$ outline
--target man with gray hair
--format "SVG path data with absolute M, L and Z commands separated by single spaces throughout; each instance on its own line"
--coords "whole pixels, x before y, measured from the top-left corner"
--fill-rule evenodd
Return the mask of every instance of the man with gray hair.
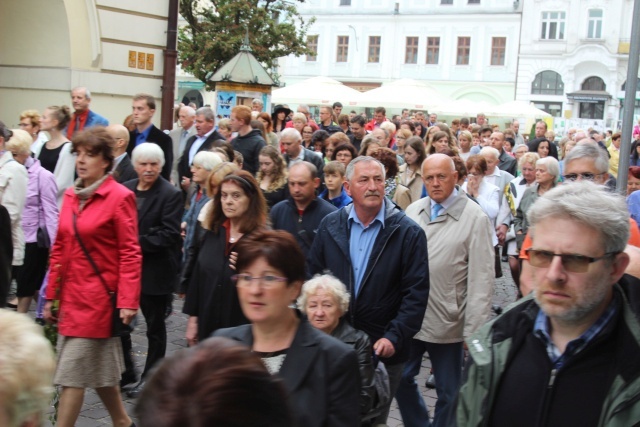
M 126 187 L 135 193 L 137 202 L 139 241 L 143 257 L 141 283 L 140 307 L 147 324 L 148 351 L 145 366 L 139 383 L 126 394 L 130 397 L 138 397 L 145 385 L 147 374 L 156 363 L 165 356 L 167 341 L 165 318 L 168 296 L 172 294 L 176 286 L 181 254 L 181 234 L 180 223 L 183 211 L 182 193 L 159 175 L 165 162 L 163 151 L 158 145 L 150 143 L 142 143 L 133 150 L 132 159 L 138 178 L 124 183 Z
M 466 384 L 462 387 L 458 402 L 457 425 L 469 427 L 492 424 L 500 426 L 575 425 L 631 426 L 640 422 L 640 372 L 637 361 L 640 356 L 640 327 L 638 307 L 638 282 L 629 276 L 623 276 L 630 259 L 624 251 L 629 235 L 629 216 L 623 198 L 586 179 L 556 187 L 540 197 L 528 212 L 532 245 L 528 251 L 533 293 L 494 321 L 485 325 L 467 341 L 470 357 Z
M 182 154 L 186 146 L 187 140 L 197 133 L 194 125 L 196 110 L 188 106 L 182 106 L 179 111 L 178 118 L 180 126 L 170 131 L 169 134 L 173 143 L 173 149 L 174 159 L 172 167 L 171 182 L 178 187 L 180 180 L 177 167 Z
M 302 138 L 300 134 L 296 129 L 290 128 L 286 128 L 281 132 L 280 139 L 280 143 L 284 151 L 284 159 L 287 166 L 289 168 L 298 161 L 305 161 L 311 163 L 316 167 L 317 172 L 317 176 L 322 184 L 324 176 L 322 170 L 323 172 L 324 163 L 321 158 L 317 153 L 302 146 Z
M 524 138 L 520 132 L 519 133 L 520 125 L 520 124 L 518 120 L 513 120 L 510 127 L 514 132 L 515 136 L 514 138 L 515 142 L 515 147 L 525 144 L 525 142 Z
M 310 275 L 328 271 L 346 284 L 352 297 L 346 317 L 352 326 L 367 333 L 374 344 L 373 349 L 385 364 L 389 374 L 391 396 L 395 394 L 401 378 L 404 363 L 409 357 L 410 343 L 422 324 L 429 294 L 429 274 L 426 238 L 422 229 L 402 211 L 385 198 L 385 169 L 380 162 L 370 156 L 361 156 L 351 161 L 347 167 L 345 189 L 352 199 L 353 203 L 326 216 L 321 222 L 307 260 Z M 387 405 L 379 416 L 373 421 L 373 425 L 386 424 L 390 404 Z
M 263 111 L 264 105 L 262 99 L 258 98 L 254 98 L 252 101 L 252 108 L 251 106 L 252 111 L 261 112 Z
M 74 133 L 93 126 L 108 126 L 109 122 L 106 118 L 90 110 L 91 96 L 91 92 L 85 87 L 74 87 L 71 92 L 71 96 L 72 104 L 74 108 L 74 112 L 66 131 L 67 138 L 71 139 Z

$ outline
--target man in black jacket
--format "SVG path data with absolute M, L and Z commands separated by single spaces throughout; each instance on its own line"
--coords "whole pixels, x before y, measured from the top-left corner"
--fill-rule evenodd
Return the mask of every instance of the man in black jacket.
M 296 163 L 289 168 L 288 182 L 290 197 L 278 203 L 271 209 L 270 214 L 273 229 L 279 229 L 287 231 L 295 237 L 306 257 L 308 255 L 316 235 L 319 224 L 325 216 L 338 209 L 330 203 L 316 196 L 316 189 L 320 186 L 320 181 L 317 177 L 317 168 L 309 162 L 303 161 Z
M 130 135 L 129 131 L 122 125 L 118 124 L 111 124 L 106 128 L 109 133 L 115 140 L 114 153 L 114 167 L 113 165 L 114 177 L 118 183 L 123 183 L 129 181 L 138 177 L 128 154 L 127 151 Z
M 391 395 L 395 394 L 401 377 L 403 366 L 409 355 L 410 341 L 421 328 L 429 295 L 429 278 L 426 237 L 424 231 L 384 196 L 385 171 L 381 162 L 364 155 L 353 160 L 347 167 L 345 189 L 353 200 L 352 204 L 326 216 L 319 226 L 318 232 L 307 260 L 310 274 L 320 273 L 327 269 L 336 277 L 346 284 L 352 297 L 346 318 L 354 328 L 365 331 L 374 343 L 373 349 L 386 365 L 390 380 Z M 388 414 L 388 405 L 381 415 L 375 419 L 373 424 L 385 424 Z
M 259 169 L 259 153 L 266 144 L 262 136 L 260 131 L 251 127 L 251 110 L 248 106 L 239 105 L 232 109 L 230 118 L 232 131 L 239 133 L 232 141 L 233 148 L 242 154 L 243 158 L 243 169 L 255 175 Z
M 280 142 L 285 152 L 284 157 L 286 165 L 289 168 L 294 164 L 300 161 L 305 161 L 311 163 L 316 167 L 318 180 L 322 183 L 324 179 L 323 171 L 324 163 L 319 154 L 306 148 L 302 144 L 302 136 L 295 128 L 287 128 L 281 132 Z
M 172 141 L 170 137 L 152 124 L 152 119 L 154 115 L 156 107 L 155 100 L 153 96 L 141 93 L 134 96 L 133 101 L 133 119 L 136 129 L 130 133 L 129 144 L 127 148 L 127 153 L 131 156 L 133 149 L 142 143 L 149 142 L 157 144 L 163 150 L 165 162 L 161 174 L 168 182 L 170 180 L 171 168 L 173 161 L 173 152 Z
M 10 287 L 13 250 L 11 230 L 11 221 L 10 216 L 7 210 L 4 206 L 0 205 L 0 308 L 5 308 Z
M 133 163 L 139 178 L 125 183 L 126 187 L 135 192 L 136 196 L 138 211 L 139 241 L 143 256 L 142 275 L 142 284 L 140 300 L 140 306 L 147 323 L 148 352 L 145 367 L 138 385 L 126 394 L 130 397 L 137 397 L 144 387 L 147 374 L 157 361 L 163 358 L 166 352 L 166 335 L 165 314 L 167 303 L 167 296 L 173 292 L 177 276 L 181 253 L 180 221 L 183 211 L 182 195 L 180 191 L 160 176 L 160 171 L 165 163 L 162 151 L 155 144 L 143 143 L 133 151 Z
M 192 177 L 191 169 L 191 165 L 196 154 L 201 151 L 208 151 L 213 147 L 223 145 L 215 142 L 226 139 L 214 129 L 215 125 L 215 115 L 212 109 L 208 107 L 203 107 L 196 110 L 195 121 L 196 135 L 191 136 L 187 141 L 184 150 L 178 163 L 178 174 L 181 180 L 180 186 L 184 189 L 188 188 Z

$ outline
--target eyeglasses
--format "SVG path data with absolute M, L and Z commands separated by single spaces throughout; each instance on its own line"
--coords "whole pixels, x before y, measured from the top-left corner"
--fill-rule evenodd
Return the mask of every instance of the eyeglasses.
M 276 286 L 277 283 L 282 282 L 286 282 L 289 280 L 284 277 L 280 277 L 272 275 L 268 275 L 256 277 L 246 274 L 237 274 L 230 277 L 236 284 L 237 288 L 250 288 L 254 280 L 258 281 L 259 287 L 262 289 L 271 289 Z
M 560 257 L 563 268 L 569 272 L 582 273 L 588 271 L 589 265 L 597 261 L 617 255 L 620 252 L 613 252 L 607 253 L 600 257 L 591 257 L 575 254 L 557 254 L 547 251 L 530 248 L 525 251 L 529 257 L 529 262 L 532 266 L 544 268 L 549 267 L 554 257 Z
M 587 180 L 592 181 L 597 177 L 604 175 L 604 173 L 595 174 L 591 173 L 581 173 L 577 174 L 573 173 L 574 174 L 567 174 L 563 175 L 564 180 L 567 181 L 575 181 L 579 179 Z

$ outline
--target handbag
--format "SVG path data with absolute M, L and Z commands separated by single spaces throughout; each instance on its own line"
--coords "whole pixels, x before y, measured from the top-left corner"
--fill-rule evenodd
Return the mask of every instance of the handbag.
M 40 212 L 42 207 L 41 203 L 40 192 L 40 174 L 38 174 L 38 226 L 36 238 L 37 246 L 40 248 L 47 248 L 47 249 L 51 247 L 51 240 L 45 224 L 42 224 L 40 220 Z
M 120 309 L 117 308 L 117 292 L 110 290 L 99 271 L 93 259 L 90 255 L 78 233 L 77 224 L 77 216 L 75 212 L 73 215 L 73 225 L 76 239 L 77 239 L 84 253 L 91 265 L 94 271 L 100 280 L 110 298 L 110 304 L 112 309 L 111 318 L 111 337 L 119 337 L 126 333 L 129 329 L 128 325 L 124 324 L 120 316 Z

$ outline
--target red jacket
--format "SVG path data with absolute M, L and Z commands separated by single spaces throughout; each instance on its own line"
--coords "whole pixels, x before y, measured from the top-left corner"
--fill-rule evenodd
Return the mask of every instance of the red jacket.
M 99 278 L 94 271 L 78 242 L 73 228 L 73 214 L 77 214 L 77 228 L 84 244 L 91 255 L 107 285 L 118 294 L 117 308 L 138 309 L 141 283 L 142 254 L 138 241 L 138 226 L 136 200 L 134 193 L 117 183 L 110 175 L 79 212 L 79 200 L 71 187 L 65 191 L 56 240 L 51 252 L 49 280 L 46 293 L 47 300 L 60 299 L 60 307 L 58 323 L 60 334 L 64 336 L 91 338 L 106 338 L 110 336 L 111 322 L 111 308 L 109 296 Z

